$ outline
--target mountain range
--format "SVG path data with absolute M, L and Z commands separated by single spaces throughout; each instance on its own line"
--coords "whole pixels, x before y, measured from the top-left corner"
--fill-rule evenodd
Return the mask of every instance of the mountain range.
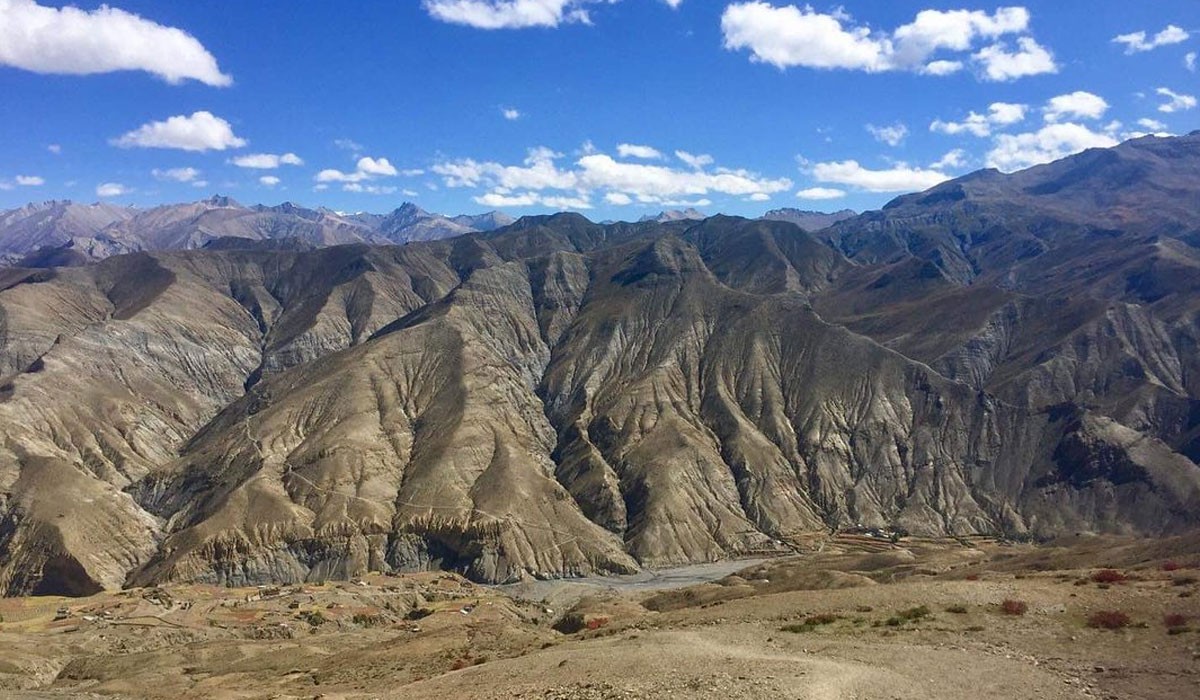
M 143 209 L 99 203 L 80 204 L 69 201 L 50 201 L 0 212 L 0 263 L 40 266 L 79 264 L 119 254 L 143 251 L 199 249 L 219 238 L 232 237 L 259 241 L 288 239 L 315 247 L 353 243 L 394 244 L 437 239 L 490 230 L 513 223 L 514 219 L 500 212 L 449 217 L 426 211 L 409 202 L 389 214 L 344 214 L 323 208 L 309 209 L 289 202 L 274 206 L 243 206 L 231 198 L 217 195 L 202 201 Z
M 317 211 L 299 237 L 267 236 L 246 209 L 205 203 L 197 216 L 246 224 L 207 245 L 169 215 L 138 236 L 170 244 L 74 267 L 0 267 L 0 591 L 82 595 L 104 588 L 172 581 L 236 584 L 349 578 L 365 571 L 458 570 L 481 582 L 621 571 L 787 549 L 813 532 L 868 527 L 924 534 L 1045 538 L 1084 531 L 1154 535 L 1196 527 L 1200 511 L 1200 136 L 1142 138 L 1009 175 L 983 170 L 811 232 L 791 221 L 716 217 L 600 225 L 574 214 L 528 217 L 490 231 L 399 245 L 329 244 L 345 232 L 407 226 L 405 215 L 357 219 Z M 101 207 L 60 216 L 64 230 L 103 220 L 115 246 L 136 216 Z

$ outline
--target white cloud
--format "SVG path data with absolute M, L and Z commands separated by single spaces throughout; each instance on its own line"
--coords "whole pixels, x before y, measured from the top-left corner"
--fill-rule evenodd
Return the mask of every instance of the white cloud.
M 1184 64 L 1187 70 L 1195 73 L 1197 65 L 1197 52 L 1192 51 L 1186 54 L 1184 58 Z
M 1017 51 L 1010 51 L 1005 43 L 997 43 L 982 49 L 973 55 L 973 59 L 981 65 L 986 79 L 999 82 L 1009 81 L 1028 76 L 1058 72 L 1058 67 L 1051 52 L 1030 37 L 1020 37 L 1017 41 Z
M 612 156 L 593 150 L 584 150 L 572 167 L 560 167 L 557 161 L 565 156 L 543 147 L 531 149 L 521 166 L 465 159 L 437 163 L 432 168 L 449 187 L 482 187 L 489 190 L 478 203 L 494 206 L 543 206 L 578 209 L 587 208 L 593 195 L 600 196 L 612 204 L 631 202 L 666 204 L 715 193 L 746 197 L 776 193 L 791 188 L 791 180 L 765 178 L 749 171 L 723 168 L 708 171 L 702 166 L 712 161 L 688 154 L 695 168 L 684 170 L 662 165 L 617 161 Z M 566 195 L 546 195 L 547 190 L 561 191 Z
M 157 179 L 166 181 L 187 182 L 193 181 L 200 175 L 200 171 L 191 167 L 184 167 L 182 168 L 173 168 L 164 170 L 156 169 L 152 170 L 152 175 Z
M 908 129 L 903 123 L 897 123 L 892 125 L 880 127 L 870 124 L 865 125 L 867 130 L 878 141 L 893 147 L 900 145 L 908 134 Z
M 336 182 L 351 183 L 358 183 L 380 177 L 390 177 L 398 175 L 399 171 L 385 158 L 375 158 L 364 156 L 357 161 L 355 171 L 348 173 L 334 169 L 326 169 L 321 171 L 315 176 L 315 180 L 320 183 Z M 361 191 L 347 188 L 342 188 L 348 191 Z
M 95 191 L 97 196 L 103 198 L 117 197 L 131 193 L 133 191 L 124 185 L 119 183 L 108 182 L 98 185 Z
M 972 50 L 977 40 L 995 40 L 1006 35 L 1023 35 L 1029 30 L 1030 14 L 1024 7 L 1003 7 L 991 14 L 977 10 L 922 10 L 912 22 L 887 33 L 858 24 L 842 9 L 826 14 L 817 12 L 810 6 L 776 6 L 759 0 L 729 4 L 723 13 L 721 23 L 724 45 L 727 50 L 748 50 L 752 60 L 784 68 L 800 66 L 817 69 L 840 69 L 876 72 L 903 70 L 938 76 L 948 75 L 963 69 L 962 60 L 934 57 L 940 52 L 962 53 Z M 1045 61 L 1054 66 L 1050 53 L 1027 36 L 1018 36 L 1019 54 L 1009 54 L 1004 44 L 996 43 L 974 55 L 984 65 L 986 78 L 994 80 L 1005 80 L 1046 71 Z
M 1084 91 L 1077 91 L 1072 93 L 1061 95 L 1051 98 L 1043 109 L 1044 119 L 1048 122 L 1057 122 L 1067 118 L 1100 119 L 1109 108 L 1109 104 L 1102 98 L 1092 93 Z
M 989 105 L 986 115 L 971 111 L 965 119 L 959 122 L 948 122 L 938 119 L 934 120 L 929 127 L 931 131 L 952 135 L 957 135 L 963 133 L 969 133 L 979 137 L 985 137 L 990 135 L 995 126 L 1007 126 L 1024 121 L 1028 109 L 1028 105 L 1012 103 L 997 102 Z
M 1188 110 L 1197 106 L 1197 98 L 1191 95 L 1177 93 L 1165 87 L 1156 88 L 1156 93 L 1160 96 L 1168 98 L 1168 102 L 1163 104 L 1158 107 L 1158 111 L 1165 113 L 1171 113 Z
M 498 208 L 523 208 L 537 206 L 559 210 L 584 210 L 593 208 L 590 202 L 585 196 L 548 196 L 533 192 L 527 192 L 516 194 L 501 192 L 490 192 L 479 196 L 473 197 L 473 201 L 481 205 Z
M 523 115 L 518 109 L 509 107 L 501 107 L 501 115 L 507 120 L 512 121 L 519 120 Z
M 61 9 L 41 6 L 32 0 L 0 0 L 0 65 L 7 65 L 42 74 L 86 75 L 126 70 L 140 70 L 154 74 L 174 85 L 190 78 L 213 86 L 232 85 L 232 78 L 220 71 L 216 60 L 198 40 L 180 29 L 164 26 L 122 10 L 103 5 L 91 12 L 68 6 Z
M 579 167 L 578 181 L 584 189 L 600 189 L 623 192 L 633 195 L 643 202 L 653 202 L 683 197 L 705 195 L 711 192 L 733 195 L 750 195 L 761 192 L 769 194 L 790 189 L 792 182 L 787 179 L 766 179 L 744 170 L 717 169 L 713 172 L 695 170 L 682 171 L 663 166 L 619 162 L 604 154 L 593 154 L 581 157 L 577 163 Z
M 714 159 L 711 155 L 705 154 L 694 154 L 681 150 L 676 150 L 675 154 L 678 159 L 694 169 L 702 169 L 714 163 Z
M 930 168 L 934 170 L 955 169 L 960 169 L 966 166 L 967 162 L 967 153 L 962 149 L 953 149 L 945 154 L 937 161 L 931 164 Z
M 274 154 L 260 153 L 241 156 L 231 159 L 232 164 L 242 168 L 259 169 L 275 169 L 283 165 L 301 166 L 305 163 L 297 154 L 290 153 Z
M 986 155 L 987 165 L 1008 172 L 1056 160 L 1089 148 L 1115 146 L 1118 140 L 1106 133 L 1096 132 L 1083 125 L 1068 122 L 1047 124 L 1037 131 L 1018 134 L 1003 134 L 996 136 L 993 149 Z
M 1138 125 L 1153 132 L 1157 132 L 1166 131 L 1167 125 L 1160 121 L 1148 118 L 1142 118 L 1137 121 Z
M 60 144 L 50 144 L 46 146 L 48 151 L 53 154 L 58 155 L 62 153 L 62 148 Z
M 842 198 L 846 196 L 846 192 L 840 189 L 821 187 L 813 187 L 796 191 L 796 197 L 801 199 L 810 200 L 829 200 Z
M 473 187 L 481 184 L 489 184 L 510 190 L 523 189 L 535 190 L 552 189 L 568 190 L 577 188 L 578 181 L 575 173 L 560 170 L 554 162 L 563 156 L 545 147 L 530 149 L 521 166 L 507 166 L 493 162 L 480 162 L 470 159 L 435 164 L 431 170 L 442 177 L 449 187 Z
M 361 144 L 350 139 L 343 138 L 334 140 L 334 144 L 338 149 L 349 151 L 353 153 L 358 153 L 364 150 L 364 148 Z
M 913 168 L 901 162 L 886 170 L 874 170 L 863 167 L 855 159 L 845 161 L 817 163 L 811 167 L 811 174 L 817 180 L 822 182 L 854 186 L 870 192 L 907 192 L 925 190 L 949 179 L 949 175 L 930 169 Z
M 342 189 L 347 192 L 380 195 L 394 194 L 398 188 L 393 186 L 387 186 L 368 184 L 364 184 L 360 182 L 350 182 L 343 185 Z
M 165 148 L 192 151 L 222 150 L 244 146 L 249 142 L 236 136 L 228 122 L 206 111 L 198 111 L 189 116 L 177 115 L 162 121 L 150 122 L 113 140 L 112 144 L 122 147 Z
M 272 188 L 281 183 L 281 179 L 279 177 L 271 175 L 266 175 L 258 178 L 259 183 L 267 187 Z
M 767 193 L 759 193 L 751 194 L 747 199 L 747 201 L 754 202 L 762 202 L 769 201 L 771 197 Z
M 445 22 L 469 26 L 480 29 L 515 29 L 535 27 L 556 27 L 565 23 L 590 23 L 590 17 L 584 5 L 596 0 L 423 0 L 423 6 L 432 18 Z M 677 5 L 679 0 L 673 0 Z
M 649 146 L 622 143 L 617 146 L 618 155 L 623 158 L 656 159 L 662 159 L 663 155 L 659 150 Z
M 945 60 L 936 60 L 930 62 L 923 67 L 920 72 L 924 74 L 935 76 L 943 76 L 950 75 L 959 71 L 965 66 L 961 61 Z
M 1140 52 L 1145 52 L 1163 46 L 1181 43 L 1187 40 L 1190 36 L 1188 32 L 1175 25 L 1169 25 L 1148 40 L 1146 31 L 1139 31 L 1114 37 L 1112 42 L 1125 44 L 1125 54 L 1129 55 Z
M 14 178 L 17 186 L 40 186 L 45 184 L 45 179 L 39 176 L 27 175 L 18 175 Z
M 204 188 L 208 187 L 209 183 L 207 180 L 196 180 L 191 183 L 193 187 L 200 188 Z

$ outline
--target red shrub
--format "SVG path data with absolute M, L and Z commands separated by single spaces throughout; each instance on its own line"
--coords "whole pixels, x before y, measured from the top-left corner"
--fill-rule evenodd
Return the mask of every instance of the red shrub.
M 1091 574 L 1091 581 L 1098 583 L 1103 583 L 1108 584 L 1125 582 L 1128 578 L 1122 572 L 1112 569 L 1102 569 Z
M 1172 560 L 1169 560 L 1162 563 L 1161 568 L 1163 571 L 1170 572 L 1176 571 L 1182 569 L 1183 565 L 1176 561 Z
M 1098 611 L 1089 616 L 1087 623 L 1088 626 L 1093 628 L 1114 630 L 1126 627 L 1131 623 L 1131 618 L 1126 613 L 1119 611 Z
M 1001 603 L 1001 611 L 1006 614 L 1013 615 L 1024 615 L 1028 609 L 1028 604 L 1024 601 L 1008 599 Z
M 1178 613 L 1165 614 L 1163 619 L 1164 625 L 1169 629 L 1186 627 L 1188 620 L 1186 615 Z
M 461 670 L 467 667 L 471 662 L 467 659 L 463 659 L 461 658 L 454 661 L 451 667 L 451 671 L 456 671 Z
M 970 581 L 978 581 L 980 578 L 979 574 L 975 573 L 971 573 L 973 574 L 968 574 L 965 578 L 965 580 Z
M 587 620 L 586 627 L 589 630 L 595 630 L 599 629 L 607 624 L 609 620 L 605 617 L 595 617 Z

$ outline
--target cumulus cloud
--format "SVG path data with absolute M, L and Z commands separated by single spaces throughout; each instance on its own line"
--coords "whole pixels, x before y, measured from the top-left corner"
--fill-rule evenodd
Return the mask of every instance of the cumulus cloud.
M 44 7 L 31 0 L 0 0 L 0 64 L 43 74 L 85 75 L 127 70 L 140 70 L 156 75 L 174 85 L 190 79 L 214 86 L 232 85 L 232 78 L 220 71 L 217 60 L 198 40 L 180 29 L 164 26 L 131 13 L 104 5 L 91 12 L 68 6 L 61 8 Z
M 930 124 L 930 131 L 953 135 L 967 133 L 980 137 L 985 137 L 990 135 L 995 127 L 1008 126 L 1024 121 L 1028 109 L 1028 105 L 1013 103 L 995 102 L 988 106 L 987 114 L 981 114 L 971 110 L 964 120 L 956 122 L 949 122 L 937 119 Z
M 31 175 L 18 175 L 14 178 L 17 186 L 40 186 L 46 184 L 43 177 Z
M 953 149 L 945 154 L 938 160 L 930 165 L 930 168 L 934 170 L 953 169 L 960 169 L 966 166 L 967 162 L 967 153 L 962 149 Z
M 121 196 L 132 193 L 131 189 L 122 184 L 113 182 L 107 182 L 97 186 L 95 191 L 97 196 L 103 198 L 108 198 Z
M 724 168 L 706 169 L 712 159 L 688 154 L 691 162 L 687 170 L 662 165 L 620 160 L 594 149 L 585 149 L 569 167 L 558 164 L 565 156 L 548 148 L 532 148 L 520 165 L 465 159 L 436 163 L 432 169 L 450 187 L 485 187 L 489 192 L 476 198 L 477 202 L 491 206 L 541 206 L 554 208 L 581 209 L 590 207 L 592 196 L 601 196 L 609 204 L 622 205 L 634 202 L 676 206 L 713 193 L 760 199 L 764 196 L 790 189 L 791 181 L 785 178 L 771 179 L 745 170 Z M 628 148 L 624 157 L 635 157 Z
M 518 109 L 509 107 L 501 107 L 501 115 L 507 120 L 512 121 L 518 120 L 522 117 L 522 113 Z
M 675 154 L 678 159 L 694 169 L 702 169 L 714 163 L 714 159 L 711 155 L 705 154 L 694 154 L 681 150 L 676 150 Z
M 292 152 L 281 154 L 270 154 L 264 153 L 250 154 L 233 158 L 230 162 L 236 166 L 243 168 L 256 169 L 275 169 L 285 165 L 299 166 L 304 164 L 304 160 Z
M 111 141 L 114 145 L 124 148 L 138 147 L 176 149 L 195 152 L 211 150 L 223 150 L 245 146 L 249 142 L 235 135 L 229 122 L 206 111 L 198 111 L 189 116 L 179 115 L 170 117 L 164 121 L 150 122 Z
M 806 200 L 829 200 L 842 198 L 846 196 L 846 192 L 842 189 L 822 187 L 814 187 L 798 190 L 795 197 Z
M 1177 93 L 1165 87 L 1156 88 L 1156 94 L 1169 100 L 1158 107 L 1158 111 L 1165 113 L 1171 113 L 1188 110 L 1197 106 L 1197 97 L 1190 95 Z
M 980 64 L 985 78 L 992 81 L 1001 82 L 1009 81 L 1028 76 L 1058 72 L 1058 67 L 1051 52 L 1030 37 L 1022 37 L 1017 40 L 1017 49 L 1013 52 L 1005 43 L 997 43 L 984 48 L 973 55 L 973 59 Z
M 927 75 L 938 76 L 944 76 L 953 74 L 963 69 L 964 65 L 962 61 L 948 60 L 936 60 L 930 62 L 921 68 L 920 72 Z
M 278 176 L 266 175 L 258 178 L 259 183 L 269 188 L 272 188 L 281 183 L 281 180 Z
M 585 6 L 597 0 L 423 0 L 423 6 L 432 18 L 445 22 L 489 30 L 540 27 L 552 28 L 567 23 L 590 23 L 590 16 Z
M 1117 140 L 1110 133 L 1094 131 L 1080 123 L 1049 123 L 1037 131 L 1017 134 L 1003 134 L 996 136 L 993 147 L 986 156 L 988 166 L 1008 172 L 1053 161 L 1090 148 L 1116 146 Z
M 1048 122 L 1057 122 L 1067 118 L 1098 119 L 1103 116 L 1110 106 L 1104 99 L 1092 93 L 1084 91 L 1077 91 L 1072 93 L 1057 96 L 1050 99 L 1043 110 L 1044 119 Z
M 1158 132 L 1165 131 L 1168 126 L 1164 123 L 1155 119 L 1145 118 L 1137 120 L 1137 124 L 1142 127 L 1153 132 Z
M 152 170 L 152 175 L 157 179 L 166 181 L 185 182 L 192 182 L 200 175 L 200 171 L 195 168 L 188 167 L 161 170 L 157 169 Z
M 1197 52 L 1188 52 L 1184 58 L 1184 64 L 1186 69 L 1191 72 L 1195 72 L 1197 65 Z
M 1158 47 L 1181 43 L 1189 39 L 1189 33 L 1180 27 L 1173 25 L 1168 26 L 1148 39 L 1146 30 L 1116 36 L 1111 41 L 1125 45 L 1125 54 L 1130 55 L 1136 53 L 1150 51 Z
M 900 145 L 908 134 L 908 129 L 903 123 L 897 123 L 892 125 L 879 127 L 871 124 L 866 125 L 867 131 L 878 141 L 893 147 Z
M 951 178 L 944 173 L 936 170 L 909 166 L 903 163 L 898 163 L 887 169 L 874 170 L 864 167 L 855 160 L 815 163 L 811 168 L 812 177 L 821 182 L 853 186 L 866 191 L 878 193 L 891 192 L 907 192 L 925 190 Z
M 909 71 L 938 76 L 950 75 L 964 68 L 963 60 L 936 56 L 940 52 L 963 54 L 973 49 L 979 40 L 996 42 L 974 54 L 988 80 L 1006 80 L 1056 69 L 1051 53 L 1027 35 L 1031 17 L 1024 7 L 1003 7 L 990 14 L 979 10 L 922 10 L 912 21 L 889 32 L 874 31 L 857 23 L 841 9 L 828 14 L 795 5 L 776 6 L 760 0 L 728 4 L 721 18 L 724 47 L 732 51 L 748 50 L 752 61 L 766 63 L 781 68 L 797 67 L 856 70 L 870 72 Z M 1007 35 L 1017 35 L 1018 52 L 1010 53 L 1005 44 L 995 41 Z
M 394 194 L 398 188 L 394 186 L 389 186 L 370 184 L 366 184 L 359 182 L 353 182 L 343 185 L 342 189 L 347 192 L 380 195 Z
M 617 146 L 618 155 L 623 158 L 658 159 L 663 159 L 663 154 L 653 147 L 643 145 L 627 144 L 624 143 Z
M 400 172 L 385 158 L 376 158 L 364 156 L 357 161 L 355 170 L 349 173 L 334 169 L 321 170 L 314 178 L 319 183 L 341 182 L 349 184 L 357 184 L 381 177 L 390 177 L 397 176 Z M 353 188 L 345 186 L 344 191 L 358 192 L 367 191 L 362 188 Z

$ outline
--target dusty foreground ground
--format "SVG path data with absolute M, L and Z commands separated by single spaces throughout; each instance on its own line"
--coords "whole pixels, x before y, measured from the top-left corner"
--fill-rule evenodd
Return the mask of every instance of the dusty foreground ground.
M 0 601 L 0 698 L 227 698 L 836 698 L 889 699 L 972 698 L 1200 698 L 1200 594 L 1200 536 L 1153 542 L 1086 537 L 1038 547 L 982 541 L 900 541 L 843 537 L 814 543 L 809 554 L 753 564 L 733 575 L 718 566 L 618 582 L 536 583 L 499 589 L 474 585 L 454 575 L 371 576 L 357 582 L 260 589 L 222 589 L 193 585 L 131 590 L 80 599 L 9 599 Z M 703 576 L 720 578 L 707 584 L 685 585 Z

